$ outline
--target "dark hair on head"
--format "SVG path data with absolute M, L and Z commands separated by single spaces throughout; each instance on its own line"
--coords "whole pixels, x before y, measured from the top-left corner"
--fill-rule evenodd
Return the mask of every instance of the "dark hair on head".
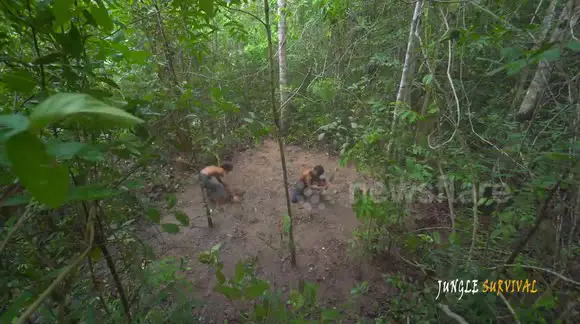
M 324 174 L 324 169 L 322 165 L 316 165 L 313 169 L 319 176 L 323 174 Z
M 221 165 L 221 169 L 222 168 L 228 172 L 232 171 L 233 169 L 233 165 L 230 163 L 224 163 Z

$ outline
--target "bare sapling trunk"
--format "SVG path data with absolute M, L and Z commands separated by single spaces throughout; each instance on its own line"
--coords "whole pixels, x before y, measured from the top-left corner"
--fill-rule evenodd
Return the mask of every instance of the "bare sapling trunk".
M 395 130 L 398 109 L 401 103 L 410 104 L 410 94 L 414 71 L 413 71 L 415 56 L 417 42 L 416 37 L 419 27 L 424 4 L 424 0 L 418 0 L 415 5 L 415 7 L 409 32 L 409 38 L 408 40 L 404 64 L 399 87 L 396 99 L 396 103 L 393 112 L 393 118 L 391 126 L 391 133 L 393 134 Z M 393 139 L 392 135 L 387 148 L 387 154 L 389 154 Z
M 536 41 L 532 49 L 534 51 L 540 48 L 547 36 L 552 26 L 552 24 L 555 13 L 556 4 L 559 0 L 551 0 L 547 9 L 546 14 L 543 20 L 542 24 L 542 28 L 540 36 Z M 524 91 L 524 88 L 530 72 L 529 68 L 525 68 L 522 72 L 520 76 L 518 81 L 518 85 L 511 106 L 514 111 L 516 107 L 520 101 Z
M 552 72 L 549 62 L 543 60 L 539 62 L 538 67 L 524 97 L 516 116 L 518 120 L 522 121 L 530 119 L 534 112 L 536 107 L 548 85 Z M 550 43 L 559 43 L 563 41 L 568 31 L 568 23 L 567 23 L 574 11 L 579 9 L 574 7 L 574 0 L 569 0 L 568 2 L 562 11 L 550 38 Z
M 419 28 L 422 12 L 423 12 L 424 0 L 418 0 L 416 3 L 410 28 L 409 32 L 409 36 L 403 69 L 400 81 L 400 83 L 396 99 L 397 103 L 405 102 L 410 97 L 411 83 L 414 71 L 413 71 L 416 47 L 416 35 Z
M 287 101 L 289 97 L 288 90 L 286 56 L 286 0 L 278 0 L 278 16 L 279 14 L 278 32 L 279 44 L 278 42 L 279 60 L 279 78 L 280 100 L 280 126 L 282 135 L 285 135 L 287 127 L 286 122 L 287 115 L 286 112 L 288 103 Z
M 282 138 L 280 119 L 278 108 L 276 104 L 275 88 L 274 63 L 274 53 L 273 48 L 271 28 L 269 16 L 269 7 L 268 0 L 264 0 L 265 22 L 264 23 L 266 30 L 268 42 L 268 51 L 270 70 L 270 80 L 272 111 L 277 132 L 276 136 L 279 146 L 281 161 L 283 172 L 283 182 L 286 198 L 287 210 L 290 221 L 288 234 L 289 238 L 289 246 L 292 266 L 296 266 L 296 251 L 293 233 L 293 224 L 288 184 L 288 179 L 285 159 L 283 137 Z

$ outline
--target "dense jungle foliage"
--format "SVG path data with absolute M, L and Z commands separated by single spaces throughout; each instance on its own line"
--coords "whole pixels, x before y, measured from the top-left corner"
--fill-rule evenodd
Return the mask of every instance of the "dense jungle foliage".
M 0 0 L 0 210 L 0 323 L 196 323 L 191 311 L 203 303 L 203 296 L 179 273 L 190 262 L 203 262 L 216 268 L 218 291 L 230 298 L 246 301 L 239 320 L 256 323 L 314 322 L 439 323 L 573 323 L 580 314 L 580 0 L 495 1 L 483 0 L 367 0 L 229 0 Z M 288 295 L 280 295 L 247 264 L 240 263 L 233 278 L 224 277 L 218 246 L 194 260 L 163 258 L 136 232 L 146 226 L 177 235 L 190 221 L 183 212 L 174 211 L 181 225 L 161 223 L 161 215 L 175 206 L 176 169 L 186 165 L 193 174 L 204 165 L 225 159 L 239 148 L 259 144 L 264 137 L 332 152 L 383 184 L 383 192 L 359 193 L 354 208 L 363 225 L 354 234 L 354 248 L 368 259 L 384 257 L 400 260 L 420 273 L 420 280 L 408 281 L 392 275 L 385 283 L 400 292 L 381 304 L 381 312 L 364 318 L 339 305 L 324 308 L 316 301 L 316 284 L 303 283 Z M 438 280 L 465 279 L 536 279 L 541 288 L 537 294 L 473 294 L 460 299 L 452 293 L 436 300 Z M 411 231 L 407 227 L 414 192 L 422 192 L 448 209 L 439 225 Z

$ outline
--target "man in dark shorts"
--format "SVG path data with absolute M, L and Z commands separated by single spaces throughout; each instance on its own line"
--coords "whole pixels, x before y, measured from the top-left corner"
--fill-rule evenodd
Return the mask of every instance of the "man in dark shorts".
M 291 199 L 293 203 L 297 203 L 300 199 L 300 198 L 304 199 L 304 192 L 306 188 L 318 188 L 322 189 L 328 186 L 324 178 L 324 169 L 321 165 L 317 165 L 311 169 L 303 171 L 299 179 L 295 184 L 291 192 Z
M 199 176 L 201 182 L 203 187 L 206 191 L 208 193 L 208 197 L 216 202 L 218 205 L 225 202 L 231 193 L 227 185 L 223 181 L 223 177 L 227 174 L 233 170 L 233 165 L 229 163 L 225 163 L 220 166 L 208 166 L 201 170 Z

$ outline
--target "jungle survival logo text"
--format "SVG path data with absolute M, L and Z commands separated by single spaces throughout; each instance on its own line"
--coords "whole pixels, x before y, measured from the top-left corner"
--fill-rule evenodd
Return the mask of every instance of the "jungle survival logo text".
M 451 294 L 458 295 L 458 299 L 461 300 L 464 294 L 489 293 L 493 293 L 498 295 L 502 294 L 521 293 L 529 293 L 534 294 L 538 292 L 536 280 L 530 280 L 526 279 L 522 280 L 486 280 L 480 285 L 480 280 L 466 280 L 456 279 L 454 280 L 438 280 L 438 293 L 435 299 L 439 299 L 442 294 Z

